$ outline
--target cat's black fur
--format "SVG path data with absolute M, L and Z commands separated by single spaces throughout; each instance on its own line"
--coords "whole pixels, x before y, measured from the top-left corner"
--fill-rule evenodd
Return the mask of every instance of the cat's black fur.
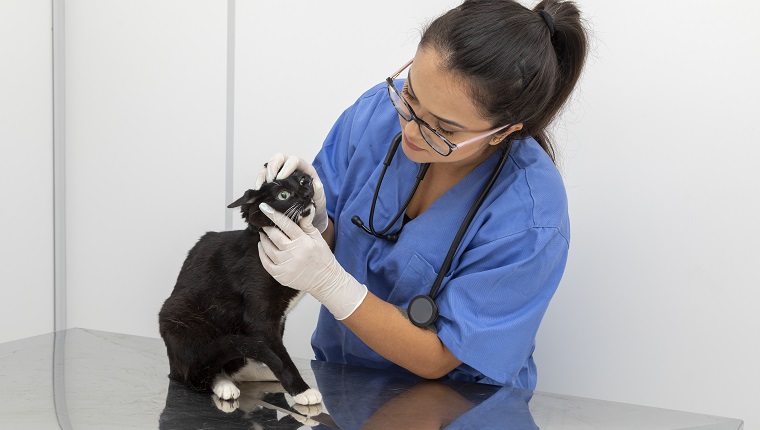
M 287 178 L 263 184 L 259 191 L 249 190 L 238 200 L 227 207 L 240 207 L 243 217 L 249 225 L 246 230 L 206 233 L 190 251 L 182 267 L 172 294 L 164 303 L 159 315 L 160 334 L 166 344 L 170 367 L 169 377 L 199 390 L 212 389 L 211 384 L 223 372 L 231 376 L 244 367 L 246 359 L 267 364 L 288 393 L 295 396 L 309 389 L 288 354 L 282 341 L 286 311 L 292 308 L 291 302 L 300 298 L 301 292 L 280 285 L 263 268 L 258 255 L 259 231 L 262 226 L 274 224 L 259 210 L 259 203 L 264 202 L 297 221 L 313 210 L 312 178 L 299 170 Z

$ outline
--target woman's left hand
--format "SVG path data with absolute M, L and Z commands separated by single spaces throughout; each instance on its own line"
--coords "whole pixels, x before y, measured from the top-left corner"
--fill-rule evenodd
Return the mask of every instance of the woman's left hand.
M 260 208 L 264 214 L 272 220 L 275 226 L 265 227 L 260 235 L 259 254 L 262 265 L 273 278 L 283 285 L 295 289 L 308 292 L 324 305 L 338 320 L 347 319 L 363 301 L 367 293 L 367 288 L 344 270 L 337 261 L 317 228 L 312 225 L 313 214 L 304 218 L 297 224 L 283 214 L 275 211 L 269 205 L 261 204 Z

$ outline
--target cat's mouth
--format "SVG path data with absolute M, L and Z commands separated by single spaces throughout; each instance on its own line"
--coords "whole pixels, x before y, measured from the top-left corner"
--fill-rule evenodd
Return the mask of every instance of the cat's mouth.
M 293 205 L 283 213 L 294 222 L 298 223 L 304 218 L 308 217 L 312 212 L 315 208 L 314 202 L 310 202 L 303 204 Z

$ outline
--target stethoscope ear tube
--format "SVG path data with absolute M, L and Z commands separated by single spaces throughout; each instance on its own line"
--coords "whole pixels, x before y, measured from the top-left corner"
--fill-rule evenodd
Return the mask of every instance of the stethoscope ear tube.
M 376 185 L 370 209 L 368 227 L 364 224 L 360 217 L 356 215 L 351 218 L 352 223 L 370 235 L 396 243 L 400 231 L 395 233 L 388 233 L 397 221 L 404 213 L 415 193 L 420 183 L 424 178 L 429 166 L 429 163 L 420 164 L 413 189 L 400 209 L 387 225 L 387 226 L 378 232 L 374 227 L 374 216 L 375 208 L 383 179 L 402 140 L 402 134 L 400 131 L 393 139 L 383 162 L 383 167 Z
M 466 216 L 457 233 L 454 238 L 447 254 L 435 280 L 427 296 L 423 295 L 416 296 L 411 300 L 407 310 L 408 315 L 412 323 L 418 327 L 425 328 L 434 322 L 438 316 L 438 308 L 434 300 L 445 276 L 448 272 L 453 261 L 454 256 L 472 220 L 479 209 L 503 168 L 509 155 L 511 149 L 512 141 L 510 140 L 491 176 Z
M 388 167 L 391 163 L 394 156 L 401 142 L 403 136 L 402 132 L 400 132 L 392 139 L 391 144 L 383 162 L 384 166 Z

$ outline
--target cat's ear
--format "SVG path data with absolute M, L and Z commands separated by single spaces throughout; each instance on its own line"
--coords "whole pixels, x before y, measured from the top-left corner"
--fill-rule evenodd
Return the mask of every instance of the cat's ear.
M 227 207 L 229 208 L 233 208 L 241 206 L 245 204 L 250 204 L 254 203 L 257 199 L 259 193 L 254 190 L 250 189 L 245 192 L 243 196 L 234 202 L 229 204 Z

